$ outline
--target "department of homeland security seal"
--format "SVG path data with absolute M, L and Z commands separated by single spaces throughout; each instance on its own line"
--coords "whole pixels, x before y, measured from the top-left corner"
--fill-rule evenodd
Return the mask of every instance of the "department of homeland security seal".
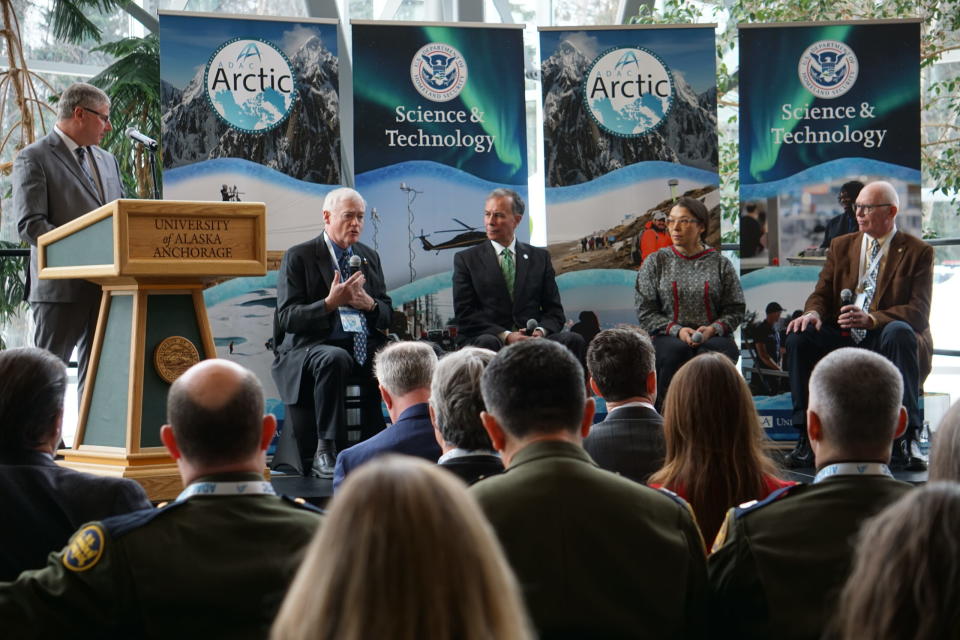
M 421 95 L 434 102 L 447 102 L 457 97 L 465 86 L 468 75 L 467 65 L 463 56 L 457 49 L 444 43 L 434 42 L 421 47 L 413 57 L 410 67 L 410 74 L 413 85 Z
M 158 344 L 154 352 L 154 366 L 157 373 L 166 383 L 171 384 L 189 368 L 200 361 L 199 352 L 191 341 L 181 336 L 172 336 L 165 339 Z
M 104 531 L 98 524 L 88 524 L 72 536 L 62 557 L 63 566 L 71 571 L 78 572 L 86 571 L 96 565 L 102 555 L 104 548 Z
M 642 47 L 611 48 L 596 57 L 586 75 L 582 88 L 585 106 L 596 124 L 606 132 L 619 137 L 635 137 L 643 135 L 661 125 L 672 109 L 675 90 L 672 72 L 657 54 Z
M 840 97 L 849 91 L 857 80 L 859 69 L 858 60 L 853 50 L 845 43 L 833 40 L 821 40 L 807 47 L 801 56 L 798 65 L 798 75 L 802 85 L 816 97 L 828 99 Z

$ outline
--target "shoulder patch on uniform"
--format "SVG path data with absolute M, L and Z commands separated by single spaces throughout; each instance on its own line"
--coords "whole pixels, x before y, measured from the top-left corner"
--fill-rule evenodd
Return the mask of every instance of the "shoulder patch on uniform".
M 795 491 L 800 487 L 807 486 L 802 484 L 796 484 L 783 487 L 776 490 L 771 493 L 762 501 L 751 501 L 743 503 L 733 509 L 735 519 L 739 518 L 748 513 L 755 511 L 780 499 Z
M 61 559 L 64 567 L 71 571 L 78 572 L 86 571 L 96 565 L 103 554 L 105 543 L 105 531 L 99 523 L 92 523 L 84 526 L 72 536 Z
M 659 487 L 654 489 L 665 495 L 684 508 L 689 514 L 696 524 L 697 521 L 696 516 L 690 504 L 684 498 L 672 491 L 663 487 Z
M 279 497 L 286 502 L 305 510 L 314 512 L 322 515 L 326 513 L 325 511 L 308 502 L 303 498 L 287 496 L 288 495 L 280 495 Z

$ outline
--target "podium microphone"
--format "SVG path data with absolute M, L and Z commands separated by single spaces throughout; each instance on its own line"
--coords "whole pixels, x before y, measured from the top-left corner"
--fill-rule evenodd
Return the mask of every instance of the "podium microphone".
M 530 318 L 526 324 L 525 335 L 532 336 L 535 330 L 539 328 L 538 322 L 535 318 Z
M 841 291 L 840 298 L 841 302 L 841 306 L 845 306 L 849 305 L 853 303 L 853 292 L 849 289 L 846 288 Z M 842 338 L 846 338 L 850 337 L 850 328 L 841 328 L 840 334 Z
M 141 144 L 152 151 L 156 151 L 158 147 L 158 142 L 142 133 L 133 127 L 132 126 L 127 128 L 125 132 L 126 136 Z
M 362 260 L 360 256 L 356 254 L 352 254 L 348 260 L 348 264 L 349 276 L 351 276 L 355 273 L 361 269 Z

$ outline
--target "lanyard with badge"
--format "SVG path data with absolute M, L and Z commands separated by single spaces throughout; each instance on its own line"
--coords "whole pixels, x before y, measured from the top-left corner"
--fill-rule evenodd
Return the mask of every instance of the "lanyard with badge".
M 181 502 L 198 495 L 215 496 L 260 495 L 277 495 L 269 482 L 252 480 L 250 481 L 228 482 L 200 482 L 192 483 L 179 494 L 174 502 Z
M 813 481 L 814 485 L 830 477 L 839 475 L 854 476 L 884 476 L 892 478 L 893 476 L 886 464 L 874 462 L 850 462 L 846 463 L 837 463 L 826 466 L 817 473 Z
M 337 309 L 342 327 L 344 332 L 353 333 L 360 333 L 365 332 L 359 311 L 351 307 L 342 306 Z M 340 270 L 337 258 L 330 239 L 325 233 L 324 239 L 327 246 L 334 270 L 339 272 Z M 341 277 L 344 281 L 348 276 L 341 272 Z

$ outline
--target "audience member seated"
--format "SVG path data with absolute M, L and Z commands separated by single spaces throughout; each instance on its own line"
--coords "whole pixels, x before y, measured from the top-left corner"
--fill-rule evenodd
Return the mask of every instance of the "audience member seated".
M 333 500 L 324 526 L 311 544 L 271 631 L 272 640 L 456 639 L 461 640 L 526 639 L 531 637 L 515 580 L 487 522 L 461 482 L 448 473 L 413 457 L 388 455 L 354 473 Z
M 17 348 L 0 351 L 0 511 L 6 524 L 0 531 L 0 581 L 15 579 L 23 570 L 43 567 L 49 553 L 61 549 L 76 529 L 85 522 L 152 507 L 140 485 L 131 480 L 82 473 L 56 465 L 54 458 L 61 435 L 65 391 L 67 387 L 66 368 L 60 359 L 45 350 L 33 348 Z
M 851 572 L 839 600 L 838 636 L 844 640 L 875 640 L 937 640 L 960 637 L 960 609 L 957 604 L 960 593 L 960 542 L 956 533 L 960 528 L 960 485 L 953 482 L 936 482 L 909 493 L 863 525 Z
M 430 386 L 437 360 L 436 352 L 427 342 L 406 342 L 390 343 L 375 356 L 374 373 L 379 382 L 379 389 L 392 423 L 378 434 L 343 451 L 337 458 L 332 489 L 337 490 L 347 475 L 364 463 L 382 454 L 390 452 L 421 457 L 435 463 L 441 454 L 435 438 L 429 416 L 428 401 L 430 397 Z
M 655 348 L 659 403 L 663 402 L 674 374 L 686 362 L 697 355 L 708 352 L 722 352 L 735 364 L 741 354 L 733 336 L 744 316 L 745 304 L 738 272 L 731 262 L 716 249 L 707 247 L 705 240 L 710 224 L 710 215 L 705 205 L 697 198 L 681 197 L 669 213 L 667 225 L 674 245 L 659 250 L 643 262 L 636 278 L 636 298 L 639 325 L 650 334 Z
M 170 387 L 167 404 L 168 424 L 161 427 L 161 439 L 176 463 L 186 488 L 171 505 L 88 523 L 76 532 L 62 551 L 51 555 L 45 569 L 25 572 L 14 583 L 0 583 L 0 617 L 3 636 L 17 639 L 96 637 L 139 638 L 264 638 L 305 549 L 320 523 L 319 511 L 276 496 L 263 477 L 266 449 L 274 434 L 276 422 L 272 415 L 263 416 L 263 391 L 253 373 L 230 361 L 211 359 L 193 366 Z
M 668 488 L 691 503 L 705 540 L 713 541 L 728 509 L 743 502 L 761 500 L 778 489 L 796 483 L 779 480 L 776 467 L 763 452 L 764 436 L 749 388 L 737 369 L 724 355 L 709 352 L 686 363 L 675 376 L 665 402 L 664 425 L 666 444 L 666 460 L 663 468 L 650 477 L 651 486 Z
M 502 473 L 504 468 L 499 455 L 494 449 L 480 419 L 480 414 L 485 408 L 480 388 L 480 377 L 494 355 L 492 351 L 474 347 L 465 347 L 459 351 L 451 353 L 440 360 L 431 383 L 430 417 L 434 427 L 435 437 L 443 453 L 438 461 L 439 465 L 457 475 L 469 485 L 488 476 Z
M 820 639 L 832 616 L 837 593 L 847 577 L 853 556 L 853 541 L 862 523 L 911 490 L 911 485 L 894 479 L 887 468 L 893 440 L 906 429 L 907 413 L 901 405 L 903 382 L 899 371 L 885 357 L 865 349 L 845 347 L 834 351 L 818 362 L 810 378 L 806 430 L 819 468 L 812 484 L 787 487 L 756 504 L 745 504 L 730 511 L 718 536 L 709 563 L 713 607 L 711 623 L 733 638 Z
M 954 403 L 941 420 L 932 440 L 929 469 L 928 481 L 947 481 L 960 482 L 960 401 Z
M 583 370 L 572 354 L 557 343 L 531 339 L 502 349 L 487 367 L 480 382 L 486 409 L 480 416 L 494 446 L 502 454 L 507 471 L 470 487 L 496 532 L 523 589 L 530 616 L 541 638 L 671 638 L 701 635 L 704 616 L 706 584 L 704 544 L 688 507 L 682 500 L 597 468 L 580 443 L 591 427 L 594 411 L 593 399 L 586 399 Z
M 654 409 L 656 394 L 655 352 L 649 337 L 637 328 L 619 327 L 600 332 L 588 346 L 587 361 L 591 390 L 605 400 L 608 412 L 605 420 L 593 426 L 582 444 L 584 448 L 601 468 L 618 473 L 636 482 L 645 483 L 650 474 L 662 467 L 665 451 L 662 416 Z

